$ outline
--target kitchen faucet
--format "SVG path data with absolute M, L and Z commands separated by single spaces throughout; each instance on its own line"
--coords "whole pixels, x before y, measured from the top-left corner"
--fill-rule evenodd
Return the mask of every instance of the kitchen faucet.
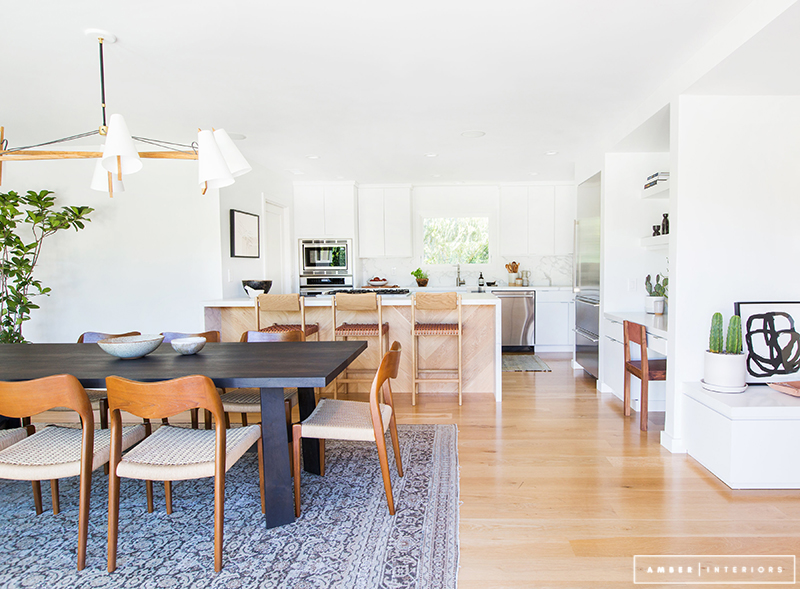
M 464 286 L 465 284 L 465 280 L 462 280 L 461 276 L 460 275 L 460 264 L 457 264 L 457 270 L 456 285 L 457 287 Z

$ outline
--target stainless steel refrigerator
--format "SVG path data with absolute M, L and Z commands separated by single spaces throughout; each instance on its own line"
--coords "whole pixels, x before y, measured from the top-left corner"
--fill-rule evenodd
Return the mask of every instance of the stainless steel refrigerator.
M 600 222 L 601 177 L 599 173 L 579 185 L 577 191 L 577 217 L 575 223 L 575 249 L 573 275 L 573 289 L 575 293 L 575 347 L 575 361 L 588 373 L 597 379 L 599 362 L 600 280 L 600 264 L 601 256 L 600 233 L 601 229 Z

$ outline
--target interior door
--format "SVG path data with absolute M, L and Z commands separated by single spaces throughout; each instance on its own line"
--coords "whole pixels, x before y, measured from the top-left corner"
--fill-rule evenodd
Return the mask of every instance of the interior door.
M 266 279 L 273 281 L 270 293 L 287 293 L 284 282 L 286 250 L 284 227 L 284 209 L 271 203 L 267 202 L 264 209 L 264 215 L 265 273 Z

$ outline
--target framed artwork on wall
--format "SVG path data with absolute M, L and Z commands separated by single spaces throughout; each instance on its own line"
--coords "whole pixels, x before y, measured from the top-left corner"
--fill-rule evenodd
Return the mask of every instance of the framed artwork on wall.
M 260 258 L 260 246 L 259 237 L 260 219 L 258 215 L 232 209 L 230 211 L 230 256 L 244 258 Z
M 797 330 L 800 319 L 800 302 L 735 302 L 733 312 L 741 317 L 743 336 L 743 351 L 747 356 L 746 383 L 756 383 L 780 382 L 800 380 L 800 334 Z

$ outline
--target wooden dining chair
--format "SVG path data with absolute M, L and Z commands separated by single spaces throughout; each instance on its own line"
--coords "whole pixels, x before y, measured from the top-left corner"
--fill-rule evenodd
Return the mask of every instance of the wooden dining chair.
M 293 458 L 295 513 L 300 516 L 300 444 L 302 437 L 319 439 L 320 449 L 321 474 L 324 474 L 324 445 L 326 439 L 372 441 L 376 444 L 390 516 L 395 514 L 385 437 L 386 429 L 390 430 L 395 459 L 399 476 L 403 476 L 396 422 L 391 387 L 389 380 L 397 377 L 400 362 L 401 348 L 399 342 L 394 342 L 383 358 L 372 383 L 368 402 L 322 399 L 309 417 L 293 426 Z M 383 392 L 383 403 L 380 402 L 380 392 Z
M 646 329 L 644 325 L 631 322 L 625 320 L 623 325 L 624 337 L 624 396 L 623 400 L 625 417 L 630 415 L 631 391 L 631 375 L 641 379 L 640 417 L 640 431 L 648 431 L 648 397 L 649 389 L 648 382 L 653 381 L 665 381 L 667 374 L 667 359 L 648 359 Z M 641 350 L 641 360 L 632 360 L 631 343 L 638 344 Z
M 171 332 L 162 332 L 163 339 L 162 343 L 167 344 L 171 342 L 175 339 L 190 337 L 204 337 L 207 343 L 218 343 L 221 341 L 220 332 L 215 330 L 197 333 Z M 199 410 L 195 408 L 190 411 L 190 419 L 192 429 L 198 429 L 199 425 Z M 163 424 L 168 425 L 168 421 L 164 420 Z
M 263 470 L 263 456 L 260 424 L 230 430 L 226 428 L 221 400 L 213 381 L 206 376 L 196 375 L 154 383 L 144 383 L 113 376 L 106 379 L 111 415 L 111 436 L 109 490 L 108 547 L 108 571 L 113 572 L 116 566 L 119 514 L 120 478 L 145 479 L 148 493 L 148 512 L 152 512 L 152 480 L 169 481 L 214 477 L 215 483 L 214 506 L 215 520 L 214 560 L 217 573 L 222 567 L 225 487 L 225 474 L 255 442 L 258 449 L 260 493 L 262 513 L 265 512 Z M 122 410 L 142 418 L 154 419 L 173 416 L 194 407 L 210 411 L 216 421 L 215 431 L 161 426 L 135 448 L 123 456 L 120 441 Z M 167 485 L 167 514 L 172 513 L 171 486 Z
M 77 569 L 82 570 L 85 566 L 92 471 L 108 462 L 110 449 L 110 430 L 95 430 L 92 407 L 84 389 L 76 378 L 70 375 L 57 375 L 24 382 L 0 382 L 0 412 L 11 417 L 20 417 L 37 414 L 55 407 L 65 407 L 77 412 L 82 422 L 82 429 L 49 426 L 0 450 L 0 479 L 31 480 L 37 516 L 42 513 L 41 481 L 50 479 L 54 515 L 60 512 L 58 479 L 74 476 L 80 476 Z M 118 447 L 125 449 L 144 438 L 144 426 L 134 426 L 119 430 Z

